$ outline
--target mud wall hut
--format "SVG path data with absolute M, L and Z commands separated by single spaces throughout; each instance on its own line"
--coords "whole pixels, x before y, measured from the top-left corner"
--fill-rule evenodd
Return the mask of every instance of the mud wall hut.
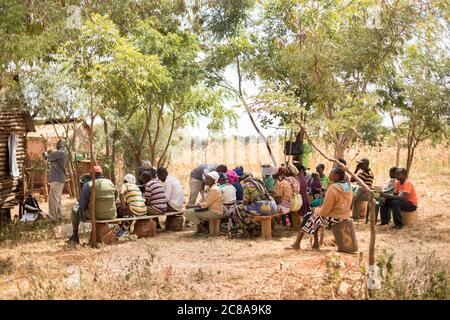
M 13 110 L 6 112 L 0 112 L 0 213 L 7 212 L 21 201 L 24 195 L 24 164 L 26 156 L 26 136 L 27 132 L 34 131 L 34 125 L 32 120 L 28 113 Z

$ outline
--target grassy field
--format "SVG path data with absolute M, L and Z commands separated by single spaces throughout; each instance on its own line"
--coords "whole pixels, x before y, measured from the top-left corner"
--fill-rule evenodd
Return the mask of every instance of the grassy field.
M 324 244 L 319 251 L 313 250 L 307 237 L 302 244 L 302 249 L 296 252 L 282 250 L 295 238 L 295 232 L 277 225 L 272 240 L 258 238 L 254 240 L 228 239 L 224 236 L 208 238 L 195 238 L 192 226 L 180 232 L 160 231 L 156 238 L 131 240 L 95 249 L 81 245 L 74 248 L 66 246 L 63 239 L 55 239 L 52 231 L 53 223 L 43 222 L 35 225 L 14 224 L 0 230 L 0 299 L 245 299 L 364 299 L 368 296 L 365 288 L 369 234 L 369 225 L 362 221 L 355 224 L 360 253 L 354 254 L 337 253 L 331 232 L 326 230 Z M 383 289 L 376 292 L 376 299 L 450 299 L 450 223 L 446 216 L 450 210 L 450 174 L 448 164 L 448 150 L 443 147 L 433 150 L 423 148 L 419 154 L 412 177 L 417 189 L 419 200 L 419 224 L 399 230 L 377 227 L 376 243 L 377 263 L 382 267 L 384 276 Z M 386 180 L 386 173 L 396 155 L 387 150 L 360 151 L 357 157 L 368 156 L 373 160 L 373 167 L 378 183 Z M 65 199 L 65 213 L 68 218 L 74 199 Z M 311 165 L 323 160 L 313 155 Z M 175 173 L 182 169 L 172 168 Z M 87 243 L 88 239 L 84 237 L 82 242 Z

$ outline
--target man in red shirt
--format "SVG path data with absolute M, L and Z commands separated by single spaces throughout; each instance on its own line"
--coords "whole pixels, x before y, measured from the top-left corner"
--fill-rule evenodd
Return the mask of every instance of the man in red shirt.
M 416 192 L 414 187 L 411 181 L 407 177 L 407 172 L 405 168 L 401 168 L 397 170 L 397 181 L 395 186 L 393 195 L 386 193 L 381 193 L 381 197 L 386 200 L 381 207 L 381 225 L 385 225 L 389 224 L 388 209 L 392 209 L 394 221 L 395 226 L 392 228 L 399 229 L 403 227 L 401 211 L 411 212 L 416 210 L 418 205 L 418 201 Z

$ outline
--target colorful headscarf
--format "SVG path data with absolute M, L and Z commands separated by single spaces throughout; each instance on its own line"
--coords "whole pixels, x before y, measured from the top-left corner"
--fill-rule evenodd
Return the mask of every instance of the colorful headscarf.
M 228 181 L 231 185 L 232 184 L 239 181 L 239 177 L 236 172 L 232 170 L 228 170 L 226 173 L 228 177 Z
M 277 173 L 278 176 L 281 176 L 286 177 L 288 174 L 288 170 L 284 167 L 279 167 Z
M 244 170 L 242 166 L 238 167 L 237 166 L 234 170 L 236 174 L 240 177 L 242 177 L 244 173 Z

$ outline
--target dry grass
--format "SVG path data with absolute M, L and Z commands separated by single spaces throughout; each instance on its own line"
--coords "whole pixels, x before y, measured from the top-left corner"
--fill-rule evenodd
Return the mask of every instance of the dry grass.
M 259 238 L 255 240 L 228 239 L 223 236 L 211 238 L 194 238 L 192 227 L 180 232 L 159 232 L 156 238 L 134 240 L 94 249 L 84 246 L 73 248 L 66 246 L 63 240 L 52 239 L 46 231 L 51 226 L 43 224 L 34 228 L 21 228 L 19 235 L 10 235 L 11 239 L 0 242 L 0 299 L 197 299 L 366 299 L 364 271 L 366 267 L 369 241 L 369 225 L 359 221 L 355 226 L 361 254 L 337 254 L 331 232 L 327 231 L 320 251 L 313 251 L 307 238 L 302 244 L 302 250 L 296 252 L 284 251 L 283 247 L 291 243 L 295 235 L 293 231 L 276 226 L 272 241 Z M 450 206 L 450 176 L 448 167 L 436 166 L 448 160 L 448 150 L 441 149 L 435 156 L 419 156 L 413 177 L 419 197 L 419 224 L 396 231 L 377 227 L 377 251 L 379 264 L 387 261 L 385 251 L 394 255 L 391 272 L 385 280 L 383 289 L 377 293 L 376 298 L 385 299 L 422 298 L 435 298 L 448 299 L 450 260 L 450 223 L 446 216 Z M 377 181 L 385 181 L 384 171 L 389 167 L 389 153 L 378 156 L 375 151 L 370 157 L 387 163 L 374 164 Z M 69 209 L 75 200 L 65 200 L 65 214 L 69 216 Z

